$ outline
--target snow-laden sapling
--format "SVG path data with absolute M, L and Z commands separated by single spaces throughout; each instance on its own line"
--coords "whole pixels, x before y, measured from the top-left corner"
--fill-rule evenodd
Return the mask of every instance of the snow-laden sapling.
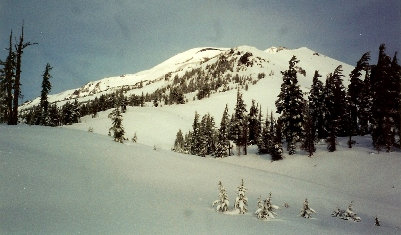
M 353 213 L 352 203 L 354 202 L 351 202 L 348 207 L 343 214 L 341 218 L 347 220 L 351 220 L 355 222 L 360 222 L 361 220 L 361 218 L 357 216 L 357 215 L 354 211 Z
M 276 218 L 274 217 L 278 215 L 275 212 L 275 210 L 279 209 L 279 207 L 271 204 L 271 193 L 270 193 L 268 198 L 262 201 L 264 202 L 262 204 L 261 197 L 258 198 L 258 208 L 255 213 L 256 214 L 258 219 L 265 220 L 269 219 L 270 218 Z
M 307 199 L 305 199 L 302 210 L 301 211 L 300 216 L 301 216 L 305 218 L 311 218 L 311 214 L 316 212 L 315 210 L 309 207 L 309 204 Z
M 244 186 L 244 181 L 242 178 L 241 185 L 237 188 L 238 190 L 238 195 L 235 202 L 234 208 L 238 210 L 239 210 L 239 214 L 244 214 L 247 212 L 247 208 L 248 204 L 247 205 L 248 199 L 245 194 L 247 190 Z
M 361 218 L 357 216 L 357 215 L 354 211 L 353 213 L 352 203 L 354 202 L 351 202 L 346 210 L 343 210 L 338 208 L 334 211 L 332 212 L 332 216 L 334 217 L 338 217 L 345 220 L 351 220 L 355 222 L 360 222 L 361 220 Z
M 220 180 L 218 184 L 219 194 L 219 199 L 213 202 L 212 207 L 216 206 L 216 211 L 221 212 L 226 212 L 228 209 L 229 204 L 229 200 L 225 189 Z

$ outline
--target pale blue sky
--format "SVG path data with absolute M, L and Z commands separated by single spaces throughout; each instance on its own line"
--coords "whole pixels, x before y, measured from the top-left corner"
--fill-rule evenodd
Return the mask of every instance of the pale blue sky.
M 161 1 L 105 0 L 3 0 L 0 3 L 0 48 L 6 48 L 10 30 L 19 35 L 21 23 L 25 20 L 25 39 L 40 44 L 26 49 L 23 58 L 22 89 L 25 100 L 39 96 L 40 92 L 41 77 L 46 63 L 50 63 L 54 68 L 52 72 L 53 93 L 81 86 L 90 81 L 100 79 L 104 77 L 136 72 L 150 68 L 178 53 L 194 47 L 208 46 L 223 47 L 235 47 L 241 45 L 251 45 L 263 50 L 271 46 L 285 46 L 289 48 L 296 48 L 304 46 L 350 64 L 354 65 L 364 52 L 371 51 L 374 62 L 380 43 L 386 43 L 388 54 L 392 55 L 401 48 L 401 0 L 279 0 L 275 1 L 265 0 L 218 0 L 178 1 L 167 0 Z M 7 51 L 1 50 L 0 59 L 5 59 Z

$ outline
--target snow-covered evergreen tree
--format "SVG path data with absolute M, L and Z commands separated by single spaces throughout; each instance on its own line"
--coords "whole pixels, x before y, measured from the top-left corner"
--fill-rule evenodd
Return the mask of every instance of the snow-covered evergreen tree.
M 247 211 L 248 202 L 248 198 L 246 196 L 246 192 L 247 190 L 245 186 L 244 185 L 244 181 L 242 178 L 241 183 L 241 184 L 237 189 L 237 199 L 236 197 L 234 208 L 238 210 L 239 212 L 239 214 L 245 214 Z
M 173 149 L 175 152 L 179 152 L 180 153 L 184 152 L 184 138 L 181 130 L 180 128 L 176 135 L 176 138 Z
M 267 199 L 263 200 L 263 202 L 262 204 L 261 197 L 258 198 L 258 208 L 255 213 L 256 214 L 258 219 L 265 220 L 269 219 L 270 218 L 272 219 L 276 217 L 277 215 L 278 214 L 274 211 L 280 208 L 279 207 L 271 203 L 271 193 L 269 193 L 269 197 Z
M 232 139 L 237 146 L 239 155 L 241 151 L 241 147 L 245 147 L 246 143 L 246 140 L 244 140 L 245 134 L 244 136 L 244 131 L 247 131 L 243 128 L 248 126 L 244 124 L 246 116 L 246 106 L 242 98 L 242 92 L 241 94 L 238 87 L 237 94 L 237 99 L 234 113 L 230 123 L 232 132 Z
M 297 71 L 295 66 L 299 61 L 294 55 L 289 62 L 289 69 L 281 72 L 283 76 L 283 82 L 281 86 L 281 90 L 275 103 L 277 109 L 277 113 L 282 114 L 280 118 L 282 119 L 283 127 L 283 132 L 285 136 L 287 144 L 287 149 L 290 155 L 295 154 L 296 143 L 302 140 L 303 128 L 302 123 L 304 118 L 302 112 L 304 108 L 304 100 L 303 95 L 298 83 L 297 76 Z
M 344 212 L 341 217 L 342 219 L 347 220 L 351 220 L 355 222 L 360 222 L 361 220 L 362 219 L 358 216 L 357 215 L 353 210 L 352 206 L 353 202 L 351 202 L 348 207 Z
M 190 153 L 193 155 L 197 155 L 200 153 L 200 149 L 201 135 L 200 128 L 199 115 L 196 111 L 195 114 L 194 121 L 192 126 L 193 128 L 191 142 L 191 146 Z
M 337 209 L 333 211 L 331 215 L 334 217 L 338 217 L 345 220 L 350 220 L 356 222 L 360 222 L 361 220 L 361 218 L 353 211 L 352 204 L 354 202 L 351 202 L 346 210 L 344 210 L 337 208 Z
M 229 204 L 229 200 L 227 195 L 226 190 L 222 184 L 220 180 L 218 184 L 219 194 L 219 199 L 213 202 L 212 207 L 215 207 L 216 205 L 216 211 L 221 212 L 225 212 L 228 210 Z
M 303 208 L 301 210 L 300 216 L 304 217 L 305 218 L 311 218 L 311 214 L 316 212 L 315 210 L 309 207 L 309 203 L 307 199 L 306 198 L 303 204 Z
M 228 138 L 229 124 L 228 110 L 228 106 L 226 105 L 220 124 L 220 129 L 219 127 L 217 142 L 216 144 L 215 157 L 224 157 L 228 156 L 229 145 L 230 145 Z
M 107 116 L 112 120 L 112 126 L 109 130 L 109 133 L 113 132 L 113 137 L 115 142 L 118 142 L 123 143 L 124 139 L 125 139 L 124 136 L 125 132 L 122 123 L 122 117 L 119 106 L 115 106 L 117 107 Z

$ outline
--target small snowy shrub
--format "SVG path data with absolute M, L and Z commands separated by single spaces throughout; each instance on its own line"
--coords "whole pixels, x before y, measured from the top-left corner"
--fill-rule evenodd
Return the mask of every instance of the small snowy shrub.
M 311 218 L 311 214 L 316 212 L 315 210 L 309 207 L 309 204 L 307 199 L 305 199 L 302 210 L 301 211 L 300 216 L 301 216 L 305 218 Z
M 343 210 L 338 208 L 334 211 L 332 212 L 332 216 L 334 217 L 338 217 L 345 220 L 350 220 L 356 222 L 360 222 L 361 220 L 361 218 L 357 216 L 357 214 L 353 212 L 352 205 L 353 202 L 351 202 L 346 210 Z
M 234 208 L 238 210 L 239 210 L 239 214 L 244 214 L 247 212 L 247 208 L 248 204 L 247 205 L 248 199 L 245 194 L 247 190 L 244 186 L 244 181 L 242 178 L 241 185 L 237 188 L 238 192 L 238 195 L 235 202 Z
M 135 131 L 134 135 L 131 140 L 132 140 L 132 142 L 136 143 L 137 141 L 137 136 Z
M 228 209 L 229 204 L 229 200 L 225 189 L 220 180 L 218 184 L 219 194 L 219 199 L 213 202 L 212 207 L 215 207 L 216 205 L 216 211 L 221 212 L 226 212 Z
M 93 127 L 89 127 L 88 130 L 88 132 L 93 133 L 94 130 Z
M 258 198 L 258 208 L 255 213 L 258 219 L 262 220 L 266 220 L 270 218 L 276 218 L 274 217 L 278 215 L 275 212 L 275 210 L 279 209 L 279 207 L 271 204 L 271 193 L 269 193 L 269 197 L 267 199 L 263 200 L 263 202 L 262 204 L 261 197 Z
M 377 216 L 375 218 L 375 226 L 380 226 L 380 222 Z

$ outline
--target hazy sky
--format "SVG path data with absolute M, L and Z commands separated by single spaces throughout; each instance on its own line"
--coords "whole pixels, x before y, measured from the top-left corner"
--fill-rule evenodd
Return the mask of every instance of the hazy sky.
M 387 43 L 387 54 L 393 55 L 395 51 L 401 51 L 401 1 L 397 0 L 245 0 L 196 0 L 162 0 L 158 1 L 148 0 L 141 1 L 131 0 L 0 0 L 0 49 L 7 48 L 10 29 L 18 36 L 22 22 L 25 21 L 25 39 L 40 44 L 26 49 L 23 56 L 22 75 L 22 89 L 25 100 L 39 96 L 43 71 L 47 62 L 53 66 L 52 93 L 79 87 L 90 81 L 100 79 L 104 77 L 137 72 L 154 66 L 176 54 L 195 47 L 209 46 L 222 47 L 234 47 L 242 45 L 250 45 L 262 50 L 275 46 L 285 46 L 289 48 L 296 48 L 304 46 L 344 62 L 354 65 L 364 52 L 371 51 L 375 63 L 378 48 L 381 43 Z M 0 59 L 4 60 L 7 54 L 6 50 L 1 50 Z

